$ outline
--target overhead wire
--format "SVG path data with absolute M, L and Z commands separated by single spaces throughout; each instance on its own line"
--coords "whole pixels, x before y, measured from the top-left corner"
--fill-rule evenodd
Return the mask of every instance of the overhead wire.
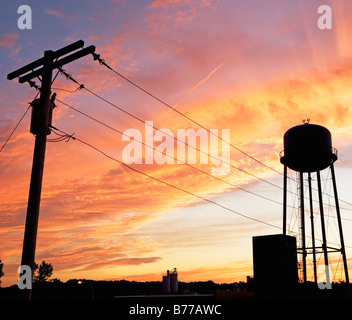
M 233 187 L 242 191 L 263 199 L 277 204 L 282 205 L 282 202 L 277 201 L 267 197 L 261 195 L 241 187 L 211 174 L 192 165 L 184 161 L 179 160 L 180 163 L 185 165 L 199 172 L 219 181 L 229 185 Z M 129 138 L 132 138 L 123 132 L 91 116 L 86 113 L 75 108 L 71 106 L 57 98 L 56 99 L 56 100 L 71 109 L 98 123 L 108 128 L 109 129 Z M 154 150 L 162 154 L 164 153 L 160 150 L 156 149 L 152 146 L 149 145 L 144 142 L 134 138 L 134 141 Z M 171 156 L 166 153 L 166 156 L 172 158 L 170 159 L 177 160 L 172 156 Z
M 139 172 L 152 178 L 155 178 L 151 176 L 142 172 L 142 171 L 135 169 L 123 163 L 123 162 L 109 156 L 97 148 L 80 140 L 81 142 L 86 144 L 95 149 L 106 156 L 113 159 L 118 162 L 129 167 L 133 170 Z M 243 215 L 231 209 L 227 208 L 226 207 L 216 203 L 218 205 L 224 208 L 231 210 L 231 211 L 255 221 L 259 221 L 263 223 L 267 224 L 269 224 L 260 220 Z M 86 89 L 83 84 L 80 84 L 69 75 L 65 74 L 67 76 L 66 77 L 80 85 L 80 87 L 76 90 L 85 88 Z M 87 91 L 101 99 L 110 104 L 112 104 L 111 102 L 96 94 L 92 91 L 88 89 L 87 90 Z M 215 204 L 215 202 L 211 200 L 199 196 L 192 193 L 189 194 L 191 194 L 199 198 L 204 200 Z M 67 139 L 74 138 L 71 136 L 66 134 L 64 137 Z M 129 113 L 131 116 L 139 120 L 141 120 L 139 118 Z M 189 193 L 187 190 L 183 190 L 184 189 L 174 186 L 173 186 L 186 192 Z M 172 186 L 172 185 L 168 183 L 165 183 L 170 186 Z M 274 226 L 278 229 L 280 227 Z M 163 181 L 159 181 L 164 183 L 166 182 Z M 59 71 L 63 72 L 63 69 Z M 270 224 L 268 225 L 275 226 L 271 224 Z M 113 104 L 115 107 L 117 106 Z M 273 199 L 269 199 L 270 201 Z
M 132 170 L 138 172 L 155 180 L 177 189 L 185 192 L 198 198 L 217 205 L 223 208 L 239 215 L 255 221 L 263 223 L 273 227 L 279 228 L 279 227 L 251 217 L 244 215 L 224 206 L 213 201 L 197 195 L 188 191 L 173 185 L 147 174 L 128 165 L 119 160 L 108 155 L 92 145 L 84 141 L 66 133 L 52 126 L 51 125 L 52 131 L 59 137 L 52 139 L 48 139 L 49 142 L 54 142 L 69 141 L 71 138 L 87 145 L 111 159 L 116 161 L 121 164 L 128 167 Z M 212 177 L 222 181 L 242 190 L 258 196 L 267 200 L 279 203 L 274 200 L 267 198 L 244 189 L 238 186 L 232 184 L 224 180 L 209 174 L 204 171 L 192 166 L 191 167 Z M 58 99 L 56 100 L 62 103 L 79 112 L 102 124 L 102 122 L 82 112 L 77 109 L 70 106 Z M 30 107 L 29 106 L 10 136 L 7 140 L 8 141 L 15 130 L 23 119 Z M 38 90 L 38 94 L 40 89 L 33 81 L 29 81 L 30 86 L 34 87 Z M 79 84 L 78 82 L 73 79 L 70 75 L 66 74 L 65 73 L 66 77 Z M 80 85 L 74 92 L 80 89 L 84 88 L 84 85 Z M 88 89 L 87 90 L 94 95 L 97 95 Z M 106 102 L 110 102 L 99 96 L 100 99 L 104 99 Z M 135 115 L 130 114 L 132 116 L 139 120 L 140 119 L 134 116 Z M 57 72 L 54 79 L 55 80 L 58 74 Z M 60 135 L 58 132 L 64 133 Z M 60 71 L 63 72 L 62 68 Z M 113 128 L 110 126 L 111 130 Z M 188 165 L 190 164 L 184 163 Z M 123 134 L 122 132 L 119 133 Z
M 30 102 L 29 105 L 22 116 L 21 117 L 17 123 L 14 128 L 11 132 L 8 137 L 5 141 L 0 150 L 0 154 L 1 153 L 10 140 L 13 135 L 25 117 L 29 110 L 31 106 Z M 40 92 L 40 89 L 36 86 L 34 82 L 29 84 L 32 86 L 30 87 L 35 87 L 37 91 L 37 93 L 33 100 L 32 101 L 36 99 L 38 96 Z
M 75 141 L 77 141 L 87 146 L 101 154 L 107 158 L 124 166 L 131 170 L 147 177 L 153 180 L 165 185 L 202 200 L 217 206 L 227 211 L 235 214 L 247 219 L 281 230 L 279 226 L 272 224 L 260 219 L 254 218 L 222 205 L 215 201 L 201 196 L 189 191 L 182 188 L 174 185 L 159 178 L 157 178 L 149 174 L 135 168 L 112 156 L 103 151 L 99 148 L 79 138 L 73 134 L 68 134 L 68 133 L 53 126 L 51 126 L 52 129 L 62 134 L 66 137 Z M 344 246 L 347 248 L 352 248 L 351 246 Z M 295 233 L 294 231 L 288 230 L 290 232 Z M 332 244 L 337 245 L 334 243 L 330 243 L 328 244 Z
M 217 202 L 201 196 L 189 191 L 182 188 L 174 185 L 135 168 L 114 157 L 109 155 L 97 147 L 81 139 L 76 136 L 71 135 L 53 126 L 51 126 L 54 130 L 59 132 L 63 134 L 73 140 L 81 143 L 93 149 L 101 154 L 106 157 L 126 167 L 131 170 L 147 177 L 153 180 L 182 192 L 215 205 L 235 214 L 247 219 L 275 228 L 281 229 L 281 227 L 275 225 L 259 219 L 257 219 L 241 213 L 218 203 Z
M 161 103 L 170 108 L 181 115 L 210 133 L 215 134 L 205 127 L 192 119 L 154 95 L 134 82 L 115 70 L 107 64 L 104 60 L 100 58 L 100 55 L 93 53 L 94 60 L 98 60 L 101 65 L 103 65 L 128 82 L 152 97 Z M 80 87 L 73 91 L 65 90 L 72 93 L 83 88 L 100 99 L 124 112 L 130 116 L 138 120 L 138 121 L 142 121 L 141 119 L 128 112 L 112 103 L 99 95 L 88 89 L 82 84 L 80 84 L 68 74 L 60 67 L 54 78 L 53 83 L 59 73 L 59 72 L 64 73 L 66 77 L 74 82 Z M 229 143 L 231 147 L 232 147 L 249 157 L 257 162 L 274 171 L 282 175 L 283 174 L 265 164 L 237 147 Z M 244 170 L 234 166 L 230 164 L 234 168 L 252 176 L 260 180 L 270 184 L 281 189 L 281 187 L 266 180 L 256 176 Z M 5 142 L 0 151 L 1 152 L 24 117 L 28 111 L 29 107 L 23 116 L 18 123 L 9 137 Z M 33 82 L 29 81 L 30 85 L 34 86 L 38 89 Z M 349 203 L 340 199 L 340 201 L 352 205 Z M 223 141 L 227 143 L 227 141 L 224 141 L 221 137 L 217 137 Z M 155 126 L 154 129 L 159 130 Z M 200 152 L 201 150 L 196 149 Z
M 104 66 L 123 79 L 129 83 L 145 93 L 165 106 L 177 113 L 191 122 L 204 129 L 211 134 L 214 134 L 207 128 L 198 122 L 194 120 L 180 111 L 156 96 L 149 91 L 145 89 L 117 71 L 106 63 L 104 59 L 101 59 L 99 54 L 93 53 L 93 58 L 99 62 L 99 64 Z M 230 145 L 234 149 L 250 158 L 256 162 L 269 169 L 281 175 L 284 173 L 278 171 L 252 156 L 246 152 L 235 146 L 227 141 L 220 138 L 223 142 Z
M 67 135 L 61 134 L 57 132 L 54 130 L 52 130 L 53 133 L 59 137 L 55 138 L 47 138 L 47 141 L 50 142 L 60 142 L 64 141 L 67 142 L 72 138 L 73 134 L 71 135 Z M 51 124 L 50 127 L 52 127 Z
M 152 93 L 120 73 L 106 63 L 104 59 L 100 58 L 100 54 L 93 53 L 93 58 L 99 62 L 99 64 L 104 66 L 123 79 L 132 85 L 162 104 L 180 115 L 193 123 L 206 130 L 211 134 L 215 134 L 208 129 L 197 121 L 194 120 L 180 111 L 173 107 L 169 104 Z M 268 165 L 257 159 L 241 149 L 226 141 L 219 137 L 223 142 L 229 144 L 233 148 L 256 162 L 278 174 L 283 176 L 283 173 L 276 170 Z M 346 201 L 341 199 L 338 199 L 342 202 L 351 206 L 352 206 L 352 203 Z
M 68 79 L 80 86 L 74 91 L 83 89 L 99 99 L 129 116 L 142 123 L 147 125 L 155 130 L 162 130 L 153 125 L 146 123 L 140 118 L 136 116 L 130 112 L 110 101 L 106 99 L 100 95 L 89 89 L 83 84 L 80 83 L 76 80 L 69 74 L 61 68 L 60 70 L 63 75 Z M 257 179 L 273 186 L 282 190 L 284 189 L 280 186 L 264 179 L 234 165 L 230 162 L 226 162 L 210 154 L 206 153 L 198 148 L 187 144 L 183 141 L 178 140 L 176 137 L 170 135 L 166 132 L 162 132 L 170 137 L 201 153 L 205 154 L 219 161 L 219 160 L 233 168 L 253 177 Z
M 136 169 L 113 157 L 107 154 L 98 148 L 93 146 L 93 145 L 86 142 L 73 136 L 73 134 L 68 134 L 52 126 L 53 132 L 60 137 L 56 139 L 52 139 L 57 142 L 64 141 L 68 141 L 71 139 L 76 140 L 92 148 L 107 157 L 129 168 L 134 171 L 144 175 L 150 178 L 173 188 L 184 192 L 188 194 L 218 206 L 226 210 L 246 218 L 272 227 L 282 229 L 277 226 L 259 219 L 254 218 L 243 214 L 239 212 L 224 206 L 214 201 L 195 194 L 189 191 L 183 189 L 179 187 L 173 185 L 160 179 L 154 177 L 148 174 Z M 104 125 L 107 126 L 107 125 L 100 121 L 88 115 L 69 105 L 58 99 L 55 99 L 58 101 L 88 117 L 95 121 L 99 122 Z M 57 131 L 63 134 L 58 134 L 56 131 Z M 349 245 L 345 247 L 351 248 Z M 81 84 L 80 88 L 84 87 Z M 117 128 L 113 130 L 118 131 Z M 118 132 L 122 134 L 122 132 Z
M 211 177 L 217 180 L 229 185 L 242 191 L 271 202 L 281 205 L 284 203 L 269 198 L 256 193 L 252 191 L 246 189 L 227 181 L 216 176 L 211 175 L 207 172 L 189 164 L 187 162 L 181 161 L 181 163 L 201 173 Z M 56 97 L 56 101 L 69 108 L 80 114 L 101 125 L 115 132 L 127 137 L 128 138 L 132 138 L 125 133 L 121 131 L 90 115 L 80 110 L 57 98 Z M 152 146 L 147 144 L 144 142 L 134 138 L 134 141 L 154 150 L 155 151 L 163 154 L 162 150 L 157 149 Z M 294 209 L 296 208 L 292 205 L 287 204 L 287 207 Z M 172 158 L 170 159 L 176 160 L 175 158 L 165 153 L 166 156 Z M 343 220 L 347 220 L 352 221 L 351 219 L 343 218 Z M 289 192 L 295 195 L 297 193 Z
M 29 110 L 31 106 L 29 105 L 22 116 L 21 117 L 17 123 L 14 128 L 11 132 L 6 140 L 2 146 L 0 150 L 1 153 L 11 138 L 26 115 Z
M 70 80 L 75 83 L 79 86 L 75 91 L 83 89 L 104 102 L 115 108 L 136 120 L 154 129 L 154 130 L 158 130 L 162 131 L 155 126 L 145 122 L 140 118 L 136 116 L 130 112 L 110 101 L 100 95 L 89 89 L 83 84 L 79 83 L 76 79 L 73 78 L 71 74 L 68 73 L 60 67 L 59 70 L 66 78 L 66 79 Z M 212 158 L 222 161 L 226 164 L 233 168 L 251 176 L 257 179 L 273 186 L 282 190 L 283 188 L 271 182 L 266 180 L 238 167 L 233 165 L 231 162 L 229 163 L 218 158 L 210 154 L 209 155 L 203 151 L 196 147 L 186 144 L 185 141 L 178 140 L 176 136 L 170 135 L 166 132 L 162 132 L 166 135 L 169 136 L 175 140 L 180 142 L 193 149 L 201 153 L 204 153 Z M 282 205 L 282 203 L 274 200 L 273 202 L 278 203 Z M 352 209 L 340 208 L 350 211 L 352 211 Z M 206 130 L 210 132 L 208 128 Z
M 210 134 L 214 134 L 211 131 L 201 124 L 178 110 L 167 103 L 139 85 L 125 76 L 118 72 L 113 68 L 106 63 L 105 60 L 101 59 L 99 54 L 93 53 L 93 58 L 99 62 L 99 64 L 104 66 L 123 79 L 129 83 L 161 103 L 167 107 L 180 115 L 195 124 L 209 132 Z M 260 164 L 269 169 L 283 176 L 283 173 L 278 171 L 259 160 L 255 158 L 246 152 L 237 147 L 230 143 L 224 140 L 220 137 L 223 142 L 229 144 L 233 148 L 238 151 Z M 348 205 L 352 205 L 352 203 L 340 199 L 338 200 Z

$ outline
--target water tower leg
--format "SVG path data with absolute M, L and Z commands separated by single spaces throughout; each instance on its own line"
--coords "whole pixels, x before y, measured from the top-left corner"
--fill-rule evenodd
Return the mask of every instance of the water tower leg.
M 302 238 L 302 252 L 303 272 L 303 282 L 306 283 L 307 279 L 306 260 L 306 254 L 305 235 L 305 228 L 304 209 L 304 191 L 303 176 L 303 172 L 300 172 L 300 198 L 301 214 L 301 218 Z
M 325 267 L 326 273 L 326 283 L 330 282 L 329 269 L 328 264 L 329 266 L 328 259 L 327 245 L 325 228 L 324 215 L 323 203 L 322 196 L 322 191 L 321 184 L 320 171 L 317 171 L 318 192 L 321 221 L 322 234 L 323 242 L 322 246 L 323 250 Z
M 316 258 L 315 241 L 314 222 L 313 208 L 312 189 L 311 178 L 311 174 L 312 173 L 308 172 L 308 176 L 309 192 L 310 210 L 311 230 L 312 244 L 313 254 L 313 258 L 314 278 L 314 282 L 317 283 L 317 277 Z
M 284 169 L 284 182 L 283 199 L 283 235 L 286 236 L 286 228 L 287 204 L 287 167 L 285 164 Z
M 336 182 L 335 173 L 333 164 L 330 166 L 332 178 L 334 193 L 335 203 L 337 216 L 339 232 L 340 236 L 341 252 L 343 259 L 346 283 L 348 284 L 350 293 L 351 295 L 351 290 L 349 280 L 347 261 L 345 250 L 344 240 L 340 212 L 337 189 Z

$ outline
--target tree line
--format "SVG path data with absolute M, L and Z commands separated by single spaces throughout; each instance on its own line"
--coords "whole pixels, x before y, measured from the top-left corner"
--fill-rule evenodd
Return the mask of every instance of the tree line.
M 36 262 L 34 265 L 34 269 L 33 280 L 35 282 L 43 282 L 48 281 L 48 279 L 52 276 L 53 272 L 53 266 L 51 263 L 47 263 L 43 260 L 39 266 Z M 1 286 L 1 279 L 5 274 L 3 270 L 4 268 L 4 264 L 0 258 L 0 288 Z

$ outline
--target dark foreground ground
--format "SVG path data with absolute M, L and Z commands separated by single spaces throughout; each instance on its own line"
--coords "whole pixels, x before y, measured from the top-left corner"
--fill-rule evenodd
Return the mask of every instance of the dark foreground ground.
M 177 294 L 162 294 L 161 289 L 161 282 L 156 281 L 152 282 L 140 282 L 120 280 L 121 281 L 105 281 L 79 280 L 75 279 L 64 282 L 57 280 L 49 282 L 33 283 L 32 300 L 112 300 L 116 301 L 145 300 L 150 300 L 154 299 L 166 301 L 176 300 L 211 300 L 216 301 L 243 300 L 350 300 L 352 305 L 352 300 L 349 289 L 344 283 L 340 284 L 333 284 L 331 290 L 320 290 L 314 283 L 300 284 L 293 288 L 289 288 L 275 289 L 269 284 L 260 290 L 256 290 L 255 285 L 243 283 L 239 285 L 231 284 L 217 284 L 211 281 L 203 282 L 193 282 L 189 283 L 179 282 L 179 290 Z M 5 288 L 0 288 L 0 301 L 19 300 L 23 299 L 23 290 L 18 289 L 17 285 Z
M 64 283 L 59 281 L 33 284 L 32 301 L 23 301 L 23 291 L 14 286 L 6 288 L 0 288 L 0 309 L 4 315 L 11 315 L 17 318 L 26 317 L 30 315 L 44 317 L 71 318 L 75 317 L 79 318 L 96 319 L 107 318 L 128 320 L 163 319 L 176 319 L 180 320 L 199 319 L 236 319 L 242 317 L 254 318 L 260 316 L 267 317 L 288 315 L 295 317 L 306 315 L 307 311 L 313 312 L 316 317 L 325 318 L 327 314 L 332 312 L 337 316 L 349 313 L 352 306 L 352 299 L 348 294 L 347 285 L 333 285 L 333 290 L 319 290 L 316 285 L 311 284 L 288 290 L 274 290 L 269 286 L 258 292 L 250 291 L 254 288 L 241 287 L 234 290 L 234 284 L 217 284 L 210 282 L 179 283 L 179 294 L 161 294 L 161 282 L 147 282 L 143 283 L 123 281 L 93 281 L 85 280 L 80 285 L 76 279 Z

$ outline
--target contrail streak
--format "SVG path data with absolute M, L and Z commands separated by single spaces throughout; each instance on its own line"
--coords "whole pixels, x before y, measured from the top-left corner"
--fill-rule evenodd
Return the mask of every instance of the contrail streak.
M 189 90 L 185 96 L 174 105 L 175 108 L 177 106 L 187 97 L 198 87 L 204 83 L 217 71 L 228 61 L 226 60 L 224 60 L 221 64 L 216 67 L 203 79 L 196 84 L 193 88 Z

